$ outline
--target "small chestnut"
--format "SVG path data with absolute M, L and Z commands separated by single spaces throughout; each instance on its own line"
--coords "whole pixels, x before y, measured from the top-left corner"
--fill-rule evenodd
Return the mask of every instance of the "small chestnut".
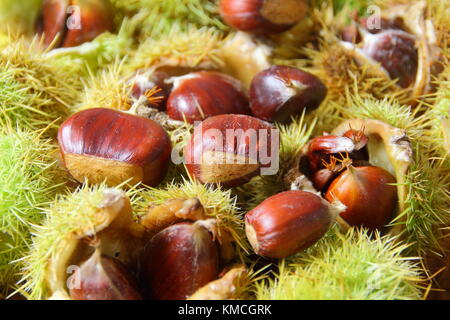
M 195 128 L 194 132 L 185 149 L 185 164 L 191 176 L 201 182 L 219 184 L 226 187 L 237 186 L 247 182 L 253 177 L 259 174 L 260 170 L 274 168 L 277 164 L 277 155 L 279 139 L 277 130 L 270 124 L 257 118 L 245 115 L 228 114 L 211 117 L 205 120 Z
M 142 272 L 149 290 L 149 294 L 152 299 L 163 300 L 179 300 L 186 299 L 193 294 L 200 288 L 212 281 L 217 279 L 219 272 L 219 255 L 217 246 L 213 239 L 212 235 L 207 229 L 197 222 L 193 223 L 182 222 L 171 226 L 156 234 L 150 241 L 145 249 L 143 261 Z
M 308 150 L 307 155 L 309 163 L 309 169 L 312 171 L 316 171 L 326 167 L 323 163 L 330 162 L 331 156 L 336 155 L 340 153 L 350 153 L 354 151 L 355 147 L 353 140 L 347 137 L 338 136 L 332 135 L 326 135 L 317 137 L 311 140 L 308 146 Z
M 412 35 L 401 30 L 385 30 L 375 34 L 365 33 L 363 41 L 363 50 L 365 54 L 382 65 L 382 66 L 388 73 L 392 79 L 399 79 L 398 84 L 405 89 L 415 82 L 419 62 L 418 57 L 418 51 L 416 45 L 416 38 Z
M 167 108 L 166 107 L 167 101 L 172 88 L 171 89 L 171 85 L 164 82 L 170 77 L 168 73 L 161 71 L 146 70 L 140 71 L 130 80 L 131 86 L 131 96 L 135 101 L 139 100 L 142 96 L 146 96 L 145 102 L 145 106 L 163 111 Z
M 73 275 L 69 288 L 70 297 L 75 300 L 143 300 L 137 288 L 136 280 L 132 276 L 126 269 L 126 267 L 118 260 L 101 254 L 99 250 L 96 250 L 93 255 L 78 268 Z
M 239 81 L 227 75 L 218 72 L 208 71 L 201 71 L 178 77 L 173 78 L 173 89 L 169 97 L 167 104 L 167 112 L 170 118 L 181 121 L 185 119 L 190 123 L 203 120 L 211 116 L 223 114 L 250 114 L 248 98 L 244 92 Z
M 327 88 L 316 76 L 293 67 L 283 66 L 273 66 L 268 69 L 262 71 L 255 76 L 251 84 L 250 93 L 250 106 L 254 115 L 259 118 L 268 121 L 272 121 L 285 122 L 290 120 L 292 116 L 301 115 L 304 110 L 314 110 L 320 105 L 326 96 L 327 92 Z
M 112 7 L 108 0 L 44 0 L 42 4 L 41 15 L 38 21 L 37 28 L 38 34 L 45 35 L 44 40 L 44 44 L 46 47 L 50 46 L 57 36 L 58 38 L 55 43 L 55 47 L 73 47 L 92 40 L 102 33 L 113 29 L 113 18 Z
M 109 185 L 117 185 L 126 181 L 132 184 L 142 182 L 150 186 L 157 186 L 166 175 L 171 152 L 171 143 L 168 135 L 162 127 L 153 120 L 110 109 L 95 108 L 78 112 L 67 119 L 61 126 L 58 133 L 58 140 L 64 165 L 75 179 L 83 183 L 86 178 L 90 183 L 100 183 L 106 180 Z
M 267 34 L 283 32 L 291 28 L 301 20 L 306 15 L 308 8 L 306 0 L 220 0 L 220 14 L 224 21 L 230 26 L 240 30 L 256 34 Z
M 318 241 L 328 230 L 330 226 L 334 221 L 334 217 L 325 201 L 318 196 L 309 192 L 295 190 L 280 193 L 267 199 L 245 215 L 245 225 L 247 237 L 255 252 L 259 255 L 271 258 L 283 258 L 296 253 L 309 247 Z
M 380 167 L 372 166 L 365 166 L 355 167 L 351 165 L 347 169 L 338 176 L 330 185 L 325 195 L 326 199 L 331 202 L 338 200 L 344 204 L 347 208 L 340 215 L 350 226 L 363 226 L 372 229 L 382 229 L 390 220 L 396 208 L 397 198 L 397 189 L 395 185 L 396 179 L 388 172 Z

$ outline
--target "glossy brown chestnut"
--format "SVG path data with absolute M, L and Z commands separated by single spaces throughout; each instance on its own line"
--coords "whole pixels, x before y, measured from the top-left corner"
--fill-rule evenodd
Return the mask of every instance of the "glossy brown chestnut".
M 250 106 L 253 113 L 256 117 L 268 121 L 288 122 L 292 116 L 301 115 L 305 109 L 309 111 L 317 108 L 322 102 L 326 96 L 327 92 L 327 88 L 316 76 L 293 67 L 283 66 L 273 66 L 268 69 L 262 71 L 255 76 L 251 84 L 250 93 Z
M 75 179 L 83 183 L 86 178 L 91 183 L 99 183 L 106 180 L 109 185 L 117 185 L 128 180 L 130 184 L 142 182 L 150 186 L 157 186 L 166 175 L 171 152 L 171 142 L 166 132 L 159 124 L 152 120 L 110 109 L 96 108 L 82 111 L 75 114 L 66 120 L 61 126 L 58 133 L 58 140 L 63 160 L 65 166 Z
M 332 182 L 325 195 L 326 199 L 331 202 L 337 199 L 344 204 L 347 208 L 340 216 L 351 226 L 363 226 L 372 229 L 381 229 L 388 223 L 396 208 L 397 200 L 397 187 L 393 185 L 396 181 L 394 177 L 388 172 L 380 167 L 370 166 L 355 167 L 351 166 L 342 173 Z
M 325 168 L 324 162 L 330 162 L 332 156 L 336 156 L 340 154 L 338 153 L 352 153 L 355 149 L 355 145 L 352 139 L 346 137 L 331 135 L 327 135 L 325 136 L 320 136 L 313 139 L 309 143 L 307 155 L 309 163 L 309 169 L 313 172 Z
M 271 258 L 283 258 L 296 253 L 307 248 L 317 242 L 327 231 L 334 220 L 334 218 L 323 199 L 313 193 L 296 190 L 283 192 L 267 199 L 245 215 L 245 221 L 247 237 L 255 252 L 259 255 Z
M 200 121 L 215 115 L 226 114 L 250 114 L 248 99 L 241 86 L 238 80 L 221 73 L 209 71 L 201 71 L 182 76 L 174 79 L 173 89 L 169 97 L 167 104 L 167 113 L 171 119 L 183 121 L 185 117 L 190 124 L 196 121 Z
M 142 271 L 150 292 L 150 298 L 160 300 L 178 300 L 185 299 L 192 295 L 196 291 L 211 281 L 217 279 L 219 272 L 219 260 L 218 249 L 211 234 L 204 227 L 197 223 L 179 223 L 165 229 L 154 236 L 146 247 L 144 255 Z
M 94 254 L 78 268 L 72 276 L 72 280 L 69 286 L 70 297 L 75 300 L 141 300 L 142 298 L 137 288 L 136 280 L 132 276 L 126 269 L 124 265 L 118 260 L 101 254 L 97 249 Z
M 201 182 L 219 184 L 226 187 L 237 186 L 248 181 L 254 176 L 258 175 L 262 168 L 268 168 L 272 166 L 278 151 L 278 132 L 272 125 L 257 118 L 245 115 L 230 115 L 214 116 L 205 120 L 195 128 L 192 136 L 185 149 L 185 164 L 191 176 Z
M 371 58 L 380 63 L 389 74 L 392 79 L 399 79 L 398 83 L 401 87 L 406 88 L 413 84 L 416 78 L 418 66 L 418 51 L 416 47 L 416 38 L 410 34 L 400 30 L 387 30 L 374 34 L 366 33 L 363 42 L 363 51 Z
M 307 2 L 303 0 L 220 0 L 220 13 L 224 21 L 230 26 L 240 30 L 256 34 L 265 34 L 276 33 L 288 30 L 300 21 L 306 15 L 308 8 Z
M 73 47 L 94 39 L 103 32 L 112 31 L 113 27 L 113 17 L 111 5 L 108 0 L 44 0 L 42 4 L 41 15 L 38 21 L 37 30 L 38 34 L 45 35 L 44 40 L 44 45 L 48 46 L 54 41 L 56 36 L 59 36 L 55 43 L 55 47 Z
M 169 74 L 163 71 L 141 70 L 130 80 L 131 86 L 131 96 L 134 100 L 138 100 L 144 96 L 145 98 L 145 105 L 149 107 L 164 111 L 166 108 L 167 101 L 172 88 L 172 85 L 166 83 L 165 81 L 170 78 Z

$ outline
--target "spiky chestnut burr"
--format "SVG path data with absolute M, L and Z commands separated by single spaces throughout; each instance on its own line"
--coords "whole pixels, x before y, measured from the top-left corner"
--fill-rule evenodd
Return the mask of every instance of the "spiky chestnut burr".
M 250 114 L 248 99 L 241 86 L 238 80 L 224 74 L 218 72 L 208 71 L 200 71 L 179 77 L 173 78 L 173 89 L 169 97 L 167 104 L 167 112 L 171 119 L 182 121 L 185 119 L 190 123 L 203 120 L 209 117 L 222 114 Z
M 310 192 L 295 190 L 280 193 L 267 199 L 245 215 L 246 231 L 247 237 L 255 252 L 259 255 L 272 258 L 283 258 L 296 253 L 307 248 L 315 243 L 326 233 L 333 222 L 335 217 L 326 202 L 318 196 Z
M 141 300 L 142 298 L 138 290 L 136 281 L 123 264 L 119 260 L 101 254 L 100 250 L 96 250 L 92 256 L 88 260 L 81 264 L 74 274 L 73 279 L 69 287 L 70 297 L 75 300 Z
M 262 168 L 267 168 L 276 162 L 278 147 L 278 132 L 271 124 L 250 116 L 229 114 L 212 117 L 207 119 L 194 129 L 194 132 L 185 149 L 185 159 L 186 167 L 192 177 L 203 183 L 213 183 L 228 187 L 237 186 L 249 181 L 253 177 L 257 175 Z
M 169 227 L 160 232 L 153 237 L 146 247 L 144 255 L 142 272 L 150 293 L 151 299 L 166 300 L 175 300 L 186 299 L 202 287 L 213 280 L 217 279 L 219 272 L 219 256 L 217 247 L 210 232 L 197 222 L 195 223 L 179 223 Z
M 102 33 L 113 29 L 113 17 L 111 5 L 108 0 L 44 0 L 42 4 L 41 14 L 36 28 L 39 35 L 44 35 L 44 45 L 48 47 L 54 42 L 55 47 L 73 47 L 92 40 Z
M 288 30 L 300 21 L 306 15 L 308 8 L 306 1 L 302 0 L 220 0 L 220 13 L 224 21 L 229 25 L 240 30 L 256 34 L 265 34 L 276 33 Z
M 273 66 L 256 75 L 251 83 L 250 94 L 250 108 L 255 116 L 264 120 L 269 121 L 287 122 L 294 116 L 301 115 L 305 109 L 309 111 L 316 109 L 322 102 L 326 96 L 327 92 L 327 88 L 318 78 L 311 74 L 296 68 L 285 66 Z
M 61 126 L 58 133 L 58 140 L 64 164 L 73 177 L 82 183 L 86 179 L 91 183 L 99 183 L 106 180 L 109 185 L 117 185 L 126 181 L 131 184 L 142 182 L 150 186 L 155 186 L 161 182 L 167 171 L 171 150 L 171 142 L 165 130 L 155 121 L 141 117 L 110 109 L 96 108 L 78 112 L 65 121 Z
M 397 190 L 395 184 L 396 180 L 390 173 L 381 168 L 373 166 L 368 166 L 354 167 L 350 165 L 347 170 L 340 174 L 330 185 L 325 195 L 326 199 L 331 202 L 338 200 L 344 204 L 347 208 L 340 215 L 350 226 L 363 226 L 373 230 L 375 229 L 382 230 L 392 217 L 397 206 Z

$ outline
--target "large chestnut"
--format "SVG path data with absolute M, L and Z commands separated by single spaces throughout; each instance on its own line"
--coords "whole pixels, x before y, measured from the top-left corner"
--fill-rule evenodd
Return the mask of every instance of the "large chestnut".
M 199 223 L 187 223 L 183 222 L 169 227 L 156 234 L 146 247 L 143 260 L 142 272 L 149 290 L 149 294 L 150 298 L 160 300 L 178 300 L 185 299 L 194 294 L 197 290 L 213 280 L 216 280 L 219 274 L 219 256 L 217 246 L 213 239 L 212 234 Z
M 416 38 L 412 35 L 401 30 L 386 30 L 373 34 L 367 33 L 364 35 L 363 46 L 364 53 L 382 65 L 392 79 L 399 79 L 398 84 L 405 89 L 415 82 L 418 66 L 418 51 L 416 45 Z
M 150 186 L 155 186 L 160 183 L 166 174 L 171 152 L 171 143 L 169 137 L 163 128 L 153 120 L 110 109 L 96 108 L 82 111 L 73 115 L 62 124 L 58 133 L 58 140 L 64 164 L 73 177 L 82 183 L 86 179 L 91 183 L 99 183 L 106 180 L 109 185 L 117 185 L 126 181 L 132 184 L 142 182 Z
M 306 14 L 308 7 L 306 0 L 220 0 L 220 13 L 224 21 L 229 25 L 240 30 L 256 34 L 267 34 L 276 33 L 288 30 L 300 21 Z
M 245 215 L 245 221 L 247 237 L 255 252 L 259 255 L 271 258 L 283 258 L 296 253 L 309 247 L 318 241 L 328 230 L 334 220 L 334 216 L 323 199 L 313 193 L 297 190 L 280 193 L 267 199 Z
M 182 121 L 185 119 L 190 123 L 203 120 L 211 116 L 223 114 L 250 114 L 248 99 L 241 86 L 239 81 L 227 75 L 218 72 L 208 71 L 200 71 L 183 76 L 174 78 L 173 83 L 173 89 L 169 97 L 167 104 L 167 112 L 170 118 Z
M 366 166 L 356 167 L 351 166 L 342 173 L 332 182 L 325 195 L 326 199 L 331 202 L 338 200 L 344 204 L 347 208 L 340 215 L 350 226 L 363 226 L 372 229 L 382 229 L 389 221 L 392 217 L 396 208 L 397 202 L 397 187 L 395 186 L 396 180 L 390 173 L 380 167 L 372 166 Z
M 204 121 L 194 129 L 194 132 L 185 149 L 185 161 L 187 169 L 192 177 L 203 183 L 213 183 L 228 187 L 237 186 L 249 181 L 252 177 L 258 175 L 262 169 L 269 171 L 274 168 L 274 175 L 278 168 L 278 145 L 279 141 L 278 132 L 272 125 L 257 118 L 245 115 L 231 115 L 221 115 L 209 118 Z
M 72 276 L 72 280 L 69 286 L 70 297 L 75 300 L 141 300 L 142 298 L 138 290 L 136 281 L 123 264 L 118 260 L 101 254 L 99 250 L 96 250 L 93 255 L 78 268 Z
M 58 37 L 55 43 L 55 47 L 73 47 L 94 39 L 103 32 L 112 31 L 113 27 L 113 15 L 111 6 L 108 0 L 44 0 L 42 4 L 41 15 L 38 21 L 37 28 L 37 32 L 44 36 L 44 45 L 49 46 Z
M 327 92 L 327 88 L 316 76 L 293 67 L 283 66 L 273 66 L 268 69 L 262 71 L 255 76 L 251 84 L 250 93 L 250 106 L 253 114 L 257 117 L 267 121 L 287 122 L 292 116 L 301 115 L 304 110 L 314 110 L 320 105 L 326 96 Z

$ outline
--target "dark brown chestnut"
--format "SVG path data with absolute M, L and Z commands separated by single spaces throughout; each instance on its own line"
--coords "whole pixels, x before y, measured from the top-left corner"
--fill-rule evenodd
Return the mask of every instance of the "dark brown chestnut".
M 257 118 L 245 115 L 233 115 L 221 115 L 209 118 L 204 121 L 194 129 L 194 132 L 185 149 L 185 164 L 191 176 L 201 182 L 219 184 L 226 187 L 237 186 L 249 181 L 252 177 L 257 175 L 264 169 L 268 175 L 272 169 L 274 175 L 278 169 L 278 152 L 279 142 L 278 131 L 272 125 Z
M 277 33 L 288 30 L 300 21 L 306 15 L 308 8 L 306 0 L 220 0 L 220 14 L 224 21 L 230 26 L 240 30 L 256 34 L 266 34 Z
M 363 50 L 366 55 L 380 63 L 392 79 L 398 79 L 399 86 L 406 88 L 415 82 L 418 66 L 418 51 L 416 45 L 416 38 L 412 35 L 401 30 L 385 30 L 375 34 L 365 33 L 363 40 Z
M 146 70 L 141 70 L 136 73 L 130 81 L 131 87 L 131 98 L 136 101 L 144 97 L 145 101 L 144 104 L 148 107 L 164 111 L 166 108 L 167 101 L 172 88 L 173 87 L 165 82 L 171 76 L 167 73 L 162 71 Z
M 182 121 L 185 119 L 190 123 L 197 121 L 201 121 L 211 116 L 223 114 L 250 114 L 248 99 L 241 86 L 239 81 L 222 73 L 210 71 L 200 71 L 183 76 L 174 78 L 173 83 L 173 89 L 169 97 L 167 104 L 167 112 L 170 118 Z
M 41 14 L 38 20 L 37 29 L 38 34 L 44 35 L 44 45 L 49 46 L 54 41 L 56 47 L 73 47 L 94 39 L 103 32 L 112 31 L 113 27 L 113 15 L 111 5 L 108 0 L 44 0 L 42 4 Z M 59 38 L 55 41 L 56 36 Z
M 313 139 L 309 142 L 307 155 L 309 164 L 309 169 L 314 172 L 321 169 L 325 167 L 324 163 L 328 162 L 329 163 L 331 159 L 331 156 L 336 156 L 340 153 L 344 154 L 353 152 L 355 149 L 355 145 L 352 139 L 346 137 L 331 135 L 327 135 L 323 136 L 320 136 Z
M 382 229 L 389 221 L 392 217 L 396 208 L 397 200 L 397 189 L 395 185 L 396 180 L 390 173 L 383 169 L 375 166 L 367 166 L 355 167 L 351 165 L 332 182 L 325 195 L 326 199 L 331 202 L 338 200 L 344 204 L 347 208 L 340 215 L 350 226 L 363 226 L 372 229 Z
M 179 223 L 163 230 L 154 236 L 146 247 L 144 255 L 142 272 L 149 290 L 150 298 L 160 300 L 180 300 L 185 299 L 194 294 L 197 290 L 213 280 L 216 280 L 219 274 L 219 258 L 218 249 L 210 232 L 199 223 Z
M 317 108 L 325 98 L 327 93 L 327 88 L 316 76 L 293 67 L 283 66 L 273 66 L 268 69 L 262 71 L 255 76 L 251 84 L 250 93 L 250 106 L 254 115 L 259 118 L 268 121 L 288 122 L 292 116 L 301 115 L 305 109 L 309 111 Z
M 247 237 L 255 252 L 259 255 L 271 258 L 283 258 L 296 253 L 307 248 L 317 242 L 328 230 L 334 220 L 334 216 L 324 200 L 312 193 L 303 191 L 296 190 L 283 192 L 267 199 L 245 215 L 245 221 Z
M 75 300 L 141 300 L 142 298 L 137 288 L 137 283 L 133 276 L 129 273 L 124 265 L 118 260 L 101 254 L 99 250 L 96 250 L 93 255 L 78 268 L 72 276 L 72 281 L 70 281 L 69 289 L 70 297 Z
M 82 111 L 73 115 L 62 124 L 58 133 L 58 140 L 64 164 L 73 177 L 82 183 L 86 179 L 91 183 L 99 183 L 106 180 L 109 185 L 117 185 L 126 181 L 132 184 L 142 182 L 150 186 L 155 186 L 160 183 L 166 174 L 171 153 L 171 142 L 165 130 L 153 120 L 110 109 L 96 108 Z

